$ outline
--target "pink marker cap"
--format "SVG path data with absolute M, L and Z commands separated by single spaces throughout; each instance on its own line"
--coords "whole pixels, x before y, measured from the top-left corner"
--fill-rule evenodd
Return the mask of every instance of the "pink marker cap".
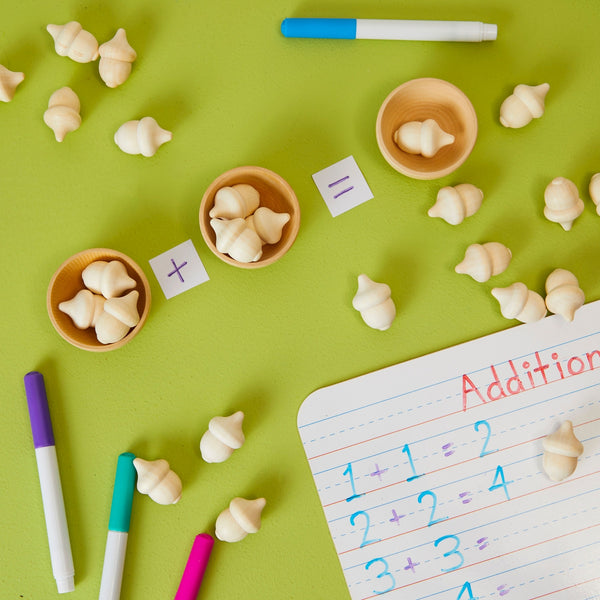
M 214 543 L 214 539 L 208 534 L 204 533 L 196 536 L 187 562 L 184 571 L 181 581 L 174 600 L 196 600 Z

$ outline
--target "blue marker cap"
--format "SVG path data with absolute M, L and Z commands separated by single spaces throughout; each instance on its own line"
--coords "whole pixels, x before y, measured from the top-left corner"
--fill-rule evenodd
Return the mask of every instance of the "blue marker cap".
M 119 455 L 117 464 L 117 468 L 113 493 L 108 529 L 112 531 L 129 532 L 130 520 L 137 473 L 133 463 L 135 456 L 131 453 L 127 452 Z
M 281 32 L 285 37 L 306 38 L 349 39 L 356 39 L 357 23 L 356 19 L 309 18 L 285 18 L 281 25 Z

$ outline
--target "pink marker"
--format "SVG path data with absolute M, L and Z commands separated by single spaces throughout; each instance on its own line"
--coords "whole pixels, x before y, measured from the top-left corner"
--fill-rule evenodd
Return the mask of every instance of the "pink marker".
M 178 589 L 174 600 L 196 600 L 214 543 L 214 539 L 208 534 L 204 533 L 196 536 Z

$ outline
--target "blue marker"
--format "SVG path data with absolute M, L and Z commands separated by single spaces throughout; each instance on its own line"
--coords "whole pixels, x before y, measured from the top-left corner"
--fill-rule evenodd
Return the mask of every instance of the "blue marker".
M 119 600 L 120 596 L 130 519 L 137 472 L 133 464 L 135 456 L 130 453 L 122 453 L 118 458 L 109 522 L 109 527 L 99 596 L 99 600 Z
M 400 20 L 328 18 L 286 18 L 281 25 L 281 32 L 285 37 L 306 38 L 353 39 L 405 40 L 422 41 L 454 41 L 477 42 L 493 40 L 497 39 L 497 25 L 473 21 Z

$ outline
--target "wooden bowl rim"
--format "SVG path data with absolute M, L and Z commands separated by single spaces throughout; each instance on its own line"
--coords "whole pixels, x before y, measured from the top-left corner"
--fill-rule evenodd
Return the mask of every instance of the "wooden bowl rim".
M 300 207 L 298 199 L 291 185 L 279 174 L 269 169 L 259 166 L 237 166 L 221 174 L 210 183 L 203 195 L 199 210 L 199 225 L 204 240 L 210 250 L 222 261 L 239 268 L 250 269 L 262 268 L 272 264 L 283 256 L 288 251 L 295 241 L 300 227 Z M 248 263 L 239 262 L 227 255 L 218 251 L 213 241 L 214 233 L 210 225 L 207 216 L 210 209 L 207 204 L 212 201 L 216 190 L 227 185 L 234 185 L 238 183 L 245 183 L 244 177 L 252 176 L 260 179 L 270 186 L 269 179 L 276 181 L 283 190 L 286 201 L 291 206 L 290 221 L 285 225 L 288 229 L 285 240 L 273 246 L 279 246 L 276 251 L 267 258 Z
M 381 153 L 386 161 L 397 171 L 411 178 L 425 180 L 437 179 L 449 174 L 457 169 L 464 163 L 471 153 L 477 140 L 478 128 L 477 115 L 473 105 L 467 95 L 453 83 L 442 79 L 431 77 L 425 77 L 409 80 L 396 87 L 387 95 L 378 112 L 376 123 L 376 139 Z M 445 88 L 452 91 L 455 96 L 461 100 L 469 119 L 473 132 L 472 136 L 467 143 L 463 152 L 455 161 L 441 168 L 429 171 L 414 169 L 397 160 L 388 149 L 388 143 L 382 130 L 382 120 L 388 105 L 401 93 L 411 88 L 420 87 L 430 88 L 433 84 L 437 90 Z
M 104 352 L 114 350 L 123 346 L 138 334 L 147 319 L 151 304 L 151 294 L 149 282 L 141 267 L 130 257 L 119 251 L 107 248 L 91 248 L 79 252 L 66 259 L 55 271 L 48 286 L 46 302 L 48 315 L 52 324 L 61 337 L 74 346 L 81 349 L 94 352 Z M 54 289 L 56 281 L 67 267 L 77 260 L 91 254 L 97 255 L 88 264 L 97 260 L 119 260 L 124 263 L 126 267 L 134 271 L 142 286 L 145 300 L 139 323 L 127 333 L 123 339 L 111 344 L 90 344 L 81 340 L 64 330 L 56 319 L 55 311 L 60 309 L 54 307 Z M 86 289 L 82 280 L 80 289 Z

